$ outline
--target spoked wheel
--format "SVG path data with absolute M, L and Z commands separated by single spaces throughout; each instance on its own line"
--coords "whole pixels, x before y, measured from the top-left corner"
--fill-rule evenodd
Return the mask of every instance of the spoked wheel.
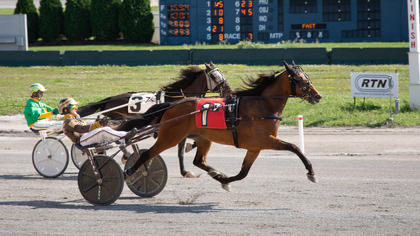
M 38 141 L 33 150 L 32 155 L 32 162 L 35 169 L 39 174 L 47 178 L 55 178 L 63 174 L 66 169 L 68 165 L 69 157 L 68 151 L 66 147 L 62 141 L 55 137 L 45 137 L 45 144 L 42 139 Z
M 81 150 L 77 148 L 74 144 L 72 144 L 71 151 L 71 157 L 73 162 L 77 169 L 80 169 L 81 167 L 88 158 L 86 154 Z
M 120 196 L 124 186 L 124 182 L 123 173 L 120 167 L 115 160 L 104 155 L 98 155 L 93 157 L 97 167 L 102 180 L 101 184 L 97 179 L 95 175 L 90 161 L 86 161 L 81 167 L 78 176 L 78 184 L 80 192 L 85 199 L 90 203 L 96 205 L 109 205 L 116 201 Z
M 80 169 L 81 167 L 88 158 L 86 154 L 81 150 L 77 148 L 74 144 L 72 144 L 71 151 L 71 157 L 74 164 L 77 169 Z M 106 155 L 106 151 L 104 150 L 99 153 L 105 155 Z
M 132 192 L 139 196 L 144 197 L 151 197 L 156 195 L 160 193 L 164 188 L 166 184 L 168 175 L 166 165 L 160 154 L 149 161 L 145 164 L 132 176 L 126 181 L 127 185 Z M 128 159 L 126 164 L 124 168 L 126 170 L 134 165 L 137 160 L 134 152 Z M 139 154 L 143 153 L 146 149 L 139 150 Z

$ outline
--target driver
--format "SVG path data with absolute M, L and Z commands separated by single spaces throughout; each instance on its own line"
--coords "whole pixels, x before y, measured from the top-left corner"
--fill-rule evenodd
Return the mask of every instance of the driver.
M 38 83 L 33 83 L 29 88 L 30 97 L 27 102 L 24 109 L 24 115 L 28 125 L 33 132 L 38 133 L 39 131 L 46 130 L 52 127 L 55 128 L 60 128 L 63 122 L 61 121 L 51 121 L 47 118 L 49 118 L 60 113 L 57 108 L 54 109 L 44 103 L 42 99 L 46 90 L 44 86 Z
M 64 115 L 65 120 L 63 124 L 63 130 L 65 135 L 75 144 L 79 144 L 85 146 L 100 143 L 103 141 L 113 142 L 118 140 L 122 144 L 131 142 L 131 138 L 137 133 L 137 129 L 135 128 L 129 132 L 121 131 L 117 131 L 108 126 L 109 118 L 105 117 L 100 120 L 95 122 L 91 124 L 86 124 L 85 120 L 79 120 L 75 118 L 79 116 L 77 112 L 77 103 L 73 98 L 68 97 L 61 100 L 58 105 L 59 112 Z

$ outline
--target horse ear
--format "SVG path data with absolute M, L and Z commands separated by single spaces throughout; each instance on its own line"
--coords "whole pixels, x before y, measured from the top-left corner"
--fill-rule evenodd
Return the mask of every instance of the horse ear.
M 207 69 L 210 69 L 210 67 L 205 61 L 204 63 Z
M 215 67 L 213 63 L 212 62 L 211 60 L 210 62 L 210 66 L 214 68 Z
M 295 67 L 296 66 L 294 60 L 292 60 L 292 65 Z
M 293 73 L 293 68 L 288 64 L 284 61 L 283 62 L 288 73 L 291 74 Z

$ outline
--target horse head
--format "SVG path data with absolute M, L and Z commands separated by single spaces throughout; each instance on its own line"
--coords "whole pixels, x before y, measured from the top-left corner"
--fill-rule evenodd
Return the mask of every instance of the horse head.
M 292 61 L 292 67 L 283 60 L 285 67 L 288 74 L 290 84 L 291 94 L 300 97 L 305 100 L 306 100 L 311 104 L 316 104 L 320 102 L 322 96 L 316 89 L 313 85 L 310 79 L 300 66 L 295 65 L 294 61 Z
M 221 71 L 211 62 L 210 61 L 210 65 L 205 62 L 204 63 L 206 67 L 207 83 L 208 89 L 212 92 L 219 92 L 223 96 L 222 94 L 226 84 L 227 84 L 225 77 Z

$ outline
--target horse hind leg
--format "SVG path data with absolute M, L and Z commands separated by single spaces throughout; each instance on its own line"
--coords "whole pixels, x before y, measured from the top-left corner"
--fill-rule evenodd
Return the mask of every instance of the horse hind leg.
M 186 139 L 183 139 L 178 145 L 178 156 L 179 160 L 180 170 L 182 176 L 188 178 L 197 178 L 197 176 L 191 171 L 189 171 L 185 170 L 184 161 L 184 149 L 186 141 Z
M 221 178 L 229 178 L 225 174 L 219 171 L 208 165 L 206 161 L 207 159 L 207 155 L 211 146 L 212 142 L 204 138 L 200 137 L 194 139 L 196 144 L 197 150 L 196 155 L 194 159 L 193 164 L 199 168 L 202 169 L 207 172 L 210 176 L 216 180 L 220 181 Z M 224 186 L 222 182 L 222 186 L 225 190 L 230 191 L 230 186 L 226 185 Z
M 238 175 L 230 177 L 223 173 L 208 165 L 206 161 L 207 155 L 211 145 L 211 142 L 208 140 L 203 138 L 199 140 L 196 140 L 197 148 L 197 152 L 196 156 L 194 160 L 194 165 L 204 170 L 214 179 L 220 182 L 223 189 L 230 192 L 231 188 L 230 184 L 231 182 L 240 180 L 246 177 L 251 167 L 255 160 L 259 156 L 260 151 L 252 151 L 248 150 L 243 162 L 242 167 Z
M 250 169 L 252 165 L 258 156 L 260 152 L 258 149 L 258 151 L 254 151 L 248 150 L 246 155 L 242 164 L 242 167 L 239 173 L 235 176 L 229 177 L 222 173 L 214 172 L 216 174 L 213 178 L 217 180 L 222 184 L 222 188 L 230 192 L 231 188 L 230 184 L 231 182 L 241 180 L 245 178 L 249 172 Z

